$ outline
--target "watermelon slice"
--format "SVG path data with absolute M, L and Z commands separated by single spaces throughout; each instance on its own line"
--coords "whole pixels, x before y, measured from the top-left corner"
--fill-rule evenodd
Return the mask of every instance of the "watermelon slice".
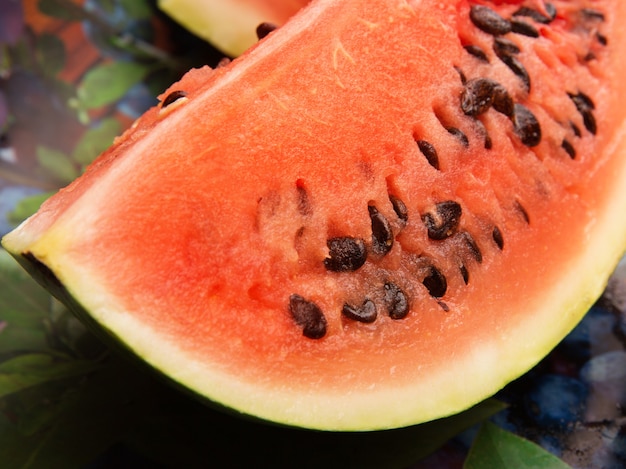
M 158 7 L 187 29 L 209 42 L 226 54 L 232 57 L 238 56 L 257 41 L 256 28 L 263 23 L 279 26 L 283 24 L 302 7 L 310 0 L 164 0 L 158 0 Z
M 289 425 L 331 430 L 366 430 L 405 426 L 455 413 L 489 396 L 534 365 L 574 327 L 600 293 L 626 245 L 626 93 L 626 28 L 626 2 L 614 0 L 527 1 L 409 0 L 317 0 L 234 62 L 218 69 L 192 70 L 163 94 L 161 104 L 145 114 L 76 181 L 46 202 L 39 212 L 3 239 L 3 244 L 35 277 L 102 333 L 193 393 L 241 413 Z

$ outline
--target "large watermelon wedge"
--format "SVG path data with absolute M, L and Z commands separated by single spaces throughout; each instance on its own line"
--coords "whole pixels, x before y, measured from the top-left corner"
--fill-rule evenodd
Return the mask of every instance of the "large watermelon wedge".
M 522 1 L 414 0 L 317 0 L 229 66 L 191 71 L 89 168 L 85 175 L 50 199 L 39 212 L 3 239 L 3 244 L 34 276 L 87 320 L 173 380 L 201 396 L 242 413 L 290 425 L 337 430 L 363 430 L 404 426 L 455 413 L 489 396 L 537 363 L 580 319 L 598 295 L 626 246 L 626 27 L 626 2 L 619 0 Z

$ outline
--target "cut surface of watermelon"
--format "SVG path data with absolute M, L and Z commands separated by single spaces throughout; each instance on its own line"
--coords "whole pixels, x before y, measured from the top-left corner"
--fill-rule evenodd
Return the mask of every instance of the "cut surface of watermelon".
M 625 1 L 543 1 L 318 0 L 226 67 L 192 70 L 162 95 L 162 104 L 146 113 L 76 181 L 46 202 L 40 211 L 3 239 L 3 245 L 35 276 L 81 316 L 173 380 L 201 396 L 242 413 L 289 425 L 328 430 L 367 430 L 405 426 L 456 413 L 489 396 L 533 366 L 572 329 L 600 293 L 626 245 L 626 80 Z

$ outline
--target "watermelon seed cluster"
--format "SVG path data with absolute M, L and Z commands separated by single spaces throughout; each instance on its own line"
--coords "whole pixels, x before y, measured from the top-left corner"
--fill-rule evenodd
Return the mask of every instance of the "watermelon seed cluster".
M 353 272 L 361 268 L 367 260 L 369 255 L 379 258 L 389 254 L 394 244 L 394 234 L 390 221 L 372 204 L 367 206 L 371 224 L 371 243 L 366 243 L 362 238 L 346 236 L 327 239 L 328 255 L 323 261 L 325 269 L 332 272 Z M 289 299 L 289 311 L 296 324 L 301 327 L 304 336 L 313 339 L 320 339 L 326 334 L 327 322 L 323 312 L 317 304 L 297 294 L 292 294 Z M 460 205 L 452 201 L 447 201 L 435 206 L 432 212 L 426 213 L 423 219 L 435 236 L 441 239 L 450 235 L 457 225 L 461 212 Z M 410 307 L 408 295 L 401 287 L 390 281 L 383 284 L 380 294 L 382 305 L 391 319 L 400 320 L 408 315 Z M 360 304 L 345 303 L 340 313 L 347 319 L 363 323 L 372 323 L 377 319 L 379 307 L 373 299 L 365 297 Z M 430 266 L 422 282 L 432 296 L 441 298 L 447 289 L 446 277 L 435 266 Z M 408 220 L 408 209 L 401 199 L 389 194 L 389 199 L 400 224 L 405 225 Z M 299 210 L 308 211 L 308 197 L 305 189 L 300 185 L 296 184 L 299 196 Z
M 393 246 L 395 237 L 390 221 L 373 205 L 368 205 L 368 211 L 371 223 L 371 243 L 366 243 L 362 238 L 346 236 L 327 239 L 328 257 L 322 261 L 326 270 L 339 273 L 356 271 L 364 265 L 370 255 L 379 258 L 388 254 Z M 430 239 L 439 241 L 455 236 L 460 238 L 474 260 L 482 263 L 482 254 L 472 236 L 467 232 L 457 232 L 462 214 L 461 205 L 451 199 L 436 204 L 420 216 Z M 385 281 L 380 293 L 381 305 L 377 305 L 375 301 L 367 297 L 359 304 L 345 302 L 340 313 L 347 319 L 363 323 L 372 323 L 377 319 L 379 308 L 383 308 L 391 319 L 398 320 L 405 318 L 411 309 L 408 294 L 398 285 L 391 281 Z M 301 328 L 305 337 L 318 339 L 326 335 L 327 321 L 322 311 L 317 304 L 297 294 L 291 294 L 289 301 L 289 308 L 292 318 Z M 444 274 L 429 262 L 424 268 L 422 284 L 433 298 L 440 299 L 444 296 L 448 288 L 448 282 Z M 405 202 L 389 193 L 389 199 L 401 226 L 408 222 L 409 215 Z M 464 263 L 458 267 L 466 284 L 469 280 L 469 272 Z M 300 191 L 300 200 L 307 199 L 305 190 Z M 448 312 L 447 305 L 439 300 L 439 305 Z
M 521 92 L 516 96 L 529 96 L 532 88 L 531 77 L 521 60 L 522 48 L 506 36 L 512 33 L 532 39 L 541 37 L 541 28 L 557 19 L 557 9 L 552 3 L 545 3 L 542 11 L 522 5 L 507 19 L 486 5 L 472 5 L 469 15 L 471 23 L 482 32 L 492 36 L 492 53 L 517 77 Z M 542 128 L 537 117 L 525 103 L 515 101 L 512 95 L 500 82 L 485 76 L 468 78 L 460 67 L 455 67 L 463 85 L 459 98 L 461 113 L 473 120 L 484 138 L 484 149 L 492 149 L 493 143 L 480 117 L 491 109 L 505 116 L 511 122 L 514 133 L 521 143 L 530 148 L 538 146 L 542 140 Z M 370 256 L 379 259 L 392 251 L 395 237 L 392 225 L 383 213 L 373 204 L 367 206 L 371 224 L 371 241 L 349 236 L 334 237 L 327 240 L 328 257 L 323 260 L 324 269 L 333 272 L 353 272 L 364 266 Z M 455 244 L 465 250 L 465 257 L 479 264 L 483 262 L 483 255 L 473 235 L 461 229 L 462 205 L 456 200 L 443 200 L 435 203 L 418 217 L 426 229 L 428 239 L 438 243 L 451 237 Z M 362 323 L 373 323 L 383 309 L 394 320 L 404 319 L 411 310 L 408 293 L 395 283 L 386 280 L 381 291 L 374 292 L 355 303 L 345 302 L 341 310 L 342 317 Z M 324 314 L 316 304 L 294 293 L 289 299 L 289 309 L 294 320 L 302 328 L 304 336 L 317 339 L 326 336 L 327 322 Z M 416 261 L 422 285 L 445 312 L 450 310 L 442 299 L 448 290 L 448 280 L 442 271 L 427 259 L 419 257 Z M 595 108 L 594 101 L 586 94 L 578 90 L 566 93 L 581 117 L 585 129 L 594 136 L 597 131 L 597 123 L 593 112 Z M 439 171 L 441 167 L 440 155 L 434 145 L 420 135 L 412 135 L 418 148 L 430 166 Z M 470 148 L 470 139 L 462 130 L 435 113 L 444 129 L 465 148 Z M 401 199 L 389 194 L 391 204 L 401 226 L 408 224 L 409 215 L 407 207 Z M 479 45 L 465 44 L 463 49 L 475 59 L 485 63 L 491 63 L 488 55 Z M 579 13 L 579 21 L 605 22 L 604 13 L 591 9 L 583 9 Z M 491 240 L 500 252 L 506 247 L 502 230 L 496 225 L 490 230 Z M 576 158 L 576 149 L 570 140 L 563 138 L 561 147 L 571 160 Z M 471 279 L 468 266 L 465 260 L 459 261 L 458 268 L 463 282 L 467 285 Z M 530 224 L 530 215 L 517 199 L 512 206 L 526 224 Z M 308 209 L 306 190 L 299 186 L 303 210 Z M 595 38 L 602 47 L 608 44 L 608 38 L 595 31 Z M 577 137 L 583 135 L 577 125 L 570 121 L 571 132 Z M 586 62 L 595 58 L 593 52 L 588 52 L 583 58 Z M 576 30 L 586 31 L 585 27 Z
M 503 36 L 509 33 L 514 33 L 533 38 L 540 38 L 540 31 L 527 20 L 545 25 L 550 24 L 557 16 L 557 9 L 552 3 L 544 3 L 545 14 L 535 9 L 524 6 L 515 11 L 510 19 L 505 19 L 492 9 L 483 5 L 473 5 L 470 10 L 470 21 L 480 30 L 494 36 L 492 48 L 496 56 L 519 78 L 524 90 L 529 93 L 531 89 L 530 76 L 518 57 L 521 51 L 518 45 Z M 511 118 L 516 133 L 524 145 L 531 147 L 538 145 L 541 141 L 541 127 L 536 117 L 527 107 L 520 103 L 514 104 L 507 91 L 495 81 L 484 77 L 467 80 L 463 72 L 458 70 L 465 87 L 461 97 L 461 108 L 466 115 L 476 117 L 485 112 L 491 107 Z M 597 133 L 597 124 L 593 114 L 594 106 L 593 101 L 585 94 L 579 91 L 575 93 L 567 92 L 582 117 L 585 127 L 592 135 Z M 602 12 L 588 8 L 583 8 L 580 13 L 583 21 L 602 22 L 606 20 Z M 469 54 L 483 62 L 489 63 L 488 55 L 478 46 L 471 44 L 463 46 Z M 576 156 L 576 151 L 572 142 L 564 138 L 561 147 L 573 160 Z M 608 38 L 596 31 L 595 36 L 599 44 L 605 47 L 608 43 Z M 492 148 L 491 140 L 487 134 L 485 140 L 485 148 Z M 595 58 L 593 53 L 589 52 L 585 57 L 587 61 Z M 580 137 L 580 131 L 572 124 L 576 136 Z

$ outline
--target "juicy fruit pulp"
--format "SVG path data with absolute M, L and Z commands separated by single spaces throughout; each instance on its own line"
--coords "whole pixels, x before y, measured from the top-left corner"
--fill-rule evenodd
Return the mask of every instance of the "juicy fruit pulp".
M 626 92 L 624 60 L 626 4 L 618 1 L 374 1 L 316 1 L 244 55 L 225 67 L 192 71 L 164 94 L 161 107 L 149 111 L 77 181 L 45 204 L 40 212 L 4 239 L 5 246 L 48 287 L 160 371 L 199 394 L 241 412 L 282 423 L 323 429 L 358 430 L 404 426 L 457 412 L 490 395 L 536 363 L 574 326 L 600 292 L 626 243 L 626 179 L 624 107 L 618 101 Z

